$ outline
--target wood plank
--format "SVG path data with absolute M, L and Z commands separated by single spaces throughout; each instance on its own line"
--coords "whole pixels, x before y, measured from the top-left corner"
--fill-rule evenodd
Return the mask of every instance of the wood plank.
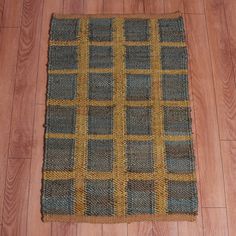
M 22 22 L 20 38 L 17 68 L 13 110 L 12 117 L 9 157 L 20 158 L 30 158 L 32 149 L 32 141 L 33 127 L 35 98 L 37 74 L 38 72 L 38 63 L 40 40 L 41 30 L 42 10 L 43 2 L 40 0 L 24 0 Z
M 7 176 L 5 192 L 4 198 L 3 221 L 3 226 L 2 233 L 4 236 L 21 235 L 26 235 L 27 218 L 28 202 L 29 177 L 30 175 L 30 161 L 32 160 L 26 159 L 12 159 L 8 161 Z
M 178 227 L 177 222 L 154 222 L 153 225 L 153 235 L 157 235 L 174 236 L 178 236 Z
M 86 0 L 85 2 L 84 0 L 84 5 L 83 12 L 86 14 L 98 14 L 103 12 L 103 6 L 104 8 L 103 1 L 104 0 Z
M 54 222 L 52 225 L 52 236 L 76 236 L 77 234 L 77 228 L 76 223 L 68 223 Z
M 235 17 L 236 11 L 236 2 L 231 0 L 224 0 L 224 5 L 225 9 L 227 26 L 229 37 L 229 41 L 231 52 L 231 56 L 233 61 L 234 69 L 234 74 L 236 70 L 236 33 L 235 35 L 236 25 Z
M 126 223 L 123 223 L 119 224 L 103 224 L 103 234 L 101 235 L 106 236 L 111 236 L 109 235 L 116 236 L 128 236 L 127 228 L 127 224 Z
M 64 3 L 64 13 L 67 14 L 81 14 L 83 13 L 83 9 L 84 1 L 82 0 L 65 0 Z
M 19 29 L 3 29 L 3 27 L 0 31 L 0 62 L 1 60 L 0 67 L 0 92 L 1 96 L 0 103 L 0 112 L 1 110 L 0 118 L 0 128 L 1 132 L 0 141 L 0 222 L 2 218 L 3 200 L 4 193 L 7 162 L 8 149 L 9 145 L 10 126 L 12 107 L 14 89 L 16 68 L 17 58 L 18 45 L 19 35 Z
M 119 14 L 124 12 L 124 4 L 123 0 L 104 0 L 104 13 L 108 13 Z
M 164 7 L 165 13 L 172 13 L 177 11 L 184 12 L 183 0 L 164 0 Z
M 1 25 L 3 27 L 20 27 L 21 25 L 22 10 L 23 6 L 23 1 L 25 0 L 5 0 L 4 5 L 2 16 Z
M 236 140 L 236 125 L 235 127 L 236 119 L 236 90 L 235 77 L 229 42 L 229 38 L 226 20 L 226 16 L 224 6 L 224 0 L 209 0 L 205 1 L 206 15 L 207 25 L 212 63 L 215 89 L 217 106 L 219 127 L 220 129 L 220 138 L 224 140 Z
M 143 13 L 144 13 L 145 8 L 144 7 L 144 0 L 125 0 L 124 9 L 124 13 L 128 14 Z
M 30 181 L 28 214 L 27 235 L 42 236 L 51 236 L 51 223 L 43 223 L 41 219 L 41 206 L 40 202 L 41 192 L 42 166 L 43 162 L 44 138 L 43 140 L 44 134 L 44 127 L 43 127 L 45 115 L 45 106 L 39 105 L 36 108 L 36 118 L 34 128 L 33 150 L 32 155 L 33 157 L 31 163 Z
M 200 181 L 202 182 L 201 189 L 202 206 L 221 207 L 225 207 L 225 199 L 224 192 L 221 190 L 224 188 L 219 139 L 219 134 L 217 121 L 214 89 L 210 59 L 209 49 L 205 19 L 204 15 L 193 15 L 189 14 L 185 16 L 186 29 L 188 40 L 189 58 L 191 69 L 191 76 L 194 108 L 196 124 L 197 145 L 196 149 L 197 153 L 199 168 Z
M 60 13 L 64 12 L 63 11 L 63 0 L 48 0 L 44 2 L 42 28 L 40 44 L 40 50 L 39 59 L 38 72 L 37 87 L 36 100 L 36 104 L 40 104 L 44 105 L 46 102 L 46 94 L 47 76 L 47 72 L 48 52 L 48 44 L 49 36 L 50 20 L 53 12 Z M 66 4 L 67 0 L 65 3 Z
M 202 209 L 203 215 L 204 234 L 204 235 L 215 236 L 228 236 L 227 221 L 226 209 L 224 208 L 204 208 Z
M 235 222 L 236 216 L 236 188 L 235 184 L 236 174 L 236 141 L 230 141 L 232 142 L 223 141 L 225 142 L 221 142 L 223 158 L 223 166 L 225 183 L 226 203 L 227 207 L 228 225 L 229 231 L 229 235 L 234 235 L 236 231 L 236 226 Z
M 153 234 L 153 226 L 152 222 L 135 222 L 128 224 L 128 235 L 131 236 L 152 236 Z
M 144 5 L 145 13 L 157 14 L 164 13 L 164 4 L 163 0 L 144 0 Z
M 2 19 L 4 8 L 4 4 L 5 0 L 0 0 L 0 27 L 2 24 Z
M 184 8 L 184 12 L 188 14 L 204 14 L 204 7 L 203 0 L 190 0 L 192 1 L 187 0 L 183 0 Z
M 224 5 L 226 17 L 227 27 L 229 39 L 230 49 L 231 56 L 233 64 L 234 72 L 234 80 L 236 80 L 235 75 L 236 77 L 236 33 L 235 35 L 236 25 L 235 17 L 236 11 L 236 2 L 234 1 L 228 0 L 224 0 Z M 230 116 L 233 117 L 233 121 L 235 119 L 236 113 L 234 107 L 235 109 L 235 100 L 233 104 L 231 100 L 232 106 Z M 236 140 L 235 139 L 235 135 L 232 135 L 232 139 Z M 232 128 L 235 130 L 235 127 Z
M 102 230 L 103 230 L 102 228 L 102 224 L 94 224 L 84 223 L 80 223 L 82 224 L 78 224 L 77 229 L 77 236 L 101 236 L 103 235 Z M 112 236 L 113 233 L 114 232 L 110 232 Z

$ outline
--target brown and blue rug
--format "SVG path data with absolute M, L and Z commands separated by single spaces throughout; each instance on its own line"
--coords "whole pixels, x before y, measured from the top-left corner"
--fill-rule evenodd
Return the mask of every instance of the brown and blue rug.
M 193 150 L 190 107 L 188 87 L 187 50 L 182 16 L 178 13 L 169 15 L 142 15 L 98 16 L 54 15 L 51 22 L 49 49 L 48 69 L 47 110 L 46 116 L 45 151 L 43 170 L 42 205 L 43 221 L 59 221 L 105 223 L 113 223 L 152 220 L 194 220 L 197 213 L 197 196 L 194 154 Z

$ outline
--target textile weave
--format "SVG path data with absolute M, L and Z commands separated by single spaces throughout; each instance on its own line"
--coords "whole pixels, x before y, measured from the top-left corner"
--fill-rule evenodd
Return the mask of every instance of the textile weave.
M 197 196 L 194 153 L 192 139 L 191 116 L 188 87 L 188 60 L 183 20 L 181 14 L 158 16 L 153 15 L 87 16 L 68 16 L 54 15 L 51 22 L 48 61 L 48 78 L 45 141 L 45 151 L 43 169 L 43 182 L 41 202 L 43 221 L 60 221 L 106 223 L 112 223 L 151 220 L 194 220 L 197 213 Z

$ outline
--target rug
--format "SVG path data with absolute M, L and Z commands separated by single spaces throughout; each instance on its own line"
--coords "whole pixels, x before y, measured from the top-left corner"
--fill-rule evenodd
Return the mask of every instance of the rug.
M 79 15 L 53 15 L 51 22 L 48 59 L 47 108 L 45 126 L 45 151 L 43 169 L 43 179 L 41 203 L 43 221 L 87 222 L 96 223 L 110 223 L 159 220 L 174 221 L 186 220 L 191 221 L 195 220 L 197 212 L 197 197 L 196 178 L 191 126 L 191 114 L 188 87 L 187 52 L 183 20 L 181 13 L 166 15 Z

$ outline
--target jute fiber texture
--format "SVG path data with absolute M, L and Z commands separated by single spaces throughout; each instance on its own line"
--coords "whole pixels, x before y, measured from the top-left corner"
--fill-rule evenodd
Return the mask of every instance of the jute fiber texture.
M 183 19 L 180 13 L 166 15 L 63 15 L 53 15 L 51 23 L 48 58 L 47 108 L 45 126 L 45 151 L 43 169 L 43 179 L 41 203 L 43 220 L 48 221 L 111 223 L 153 220 L 179 221 L 184 220 L 193 221 L 196 217 L 198 204 L 191 124 L 191 114 L 188 89 L 188 59 Z

